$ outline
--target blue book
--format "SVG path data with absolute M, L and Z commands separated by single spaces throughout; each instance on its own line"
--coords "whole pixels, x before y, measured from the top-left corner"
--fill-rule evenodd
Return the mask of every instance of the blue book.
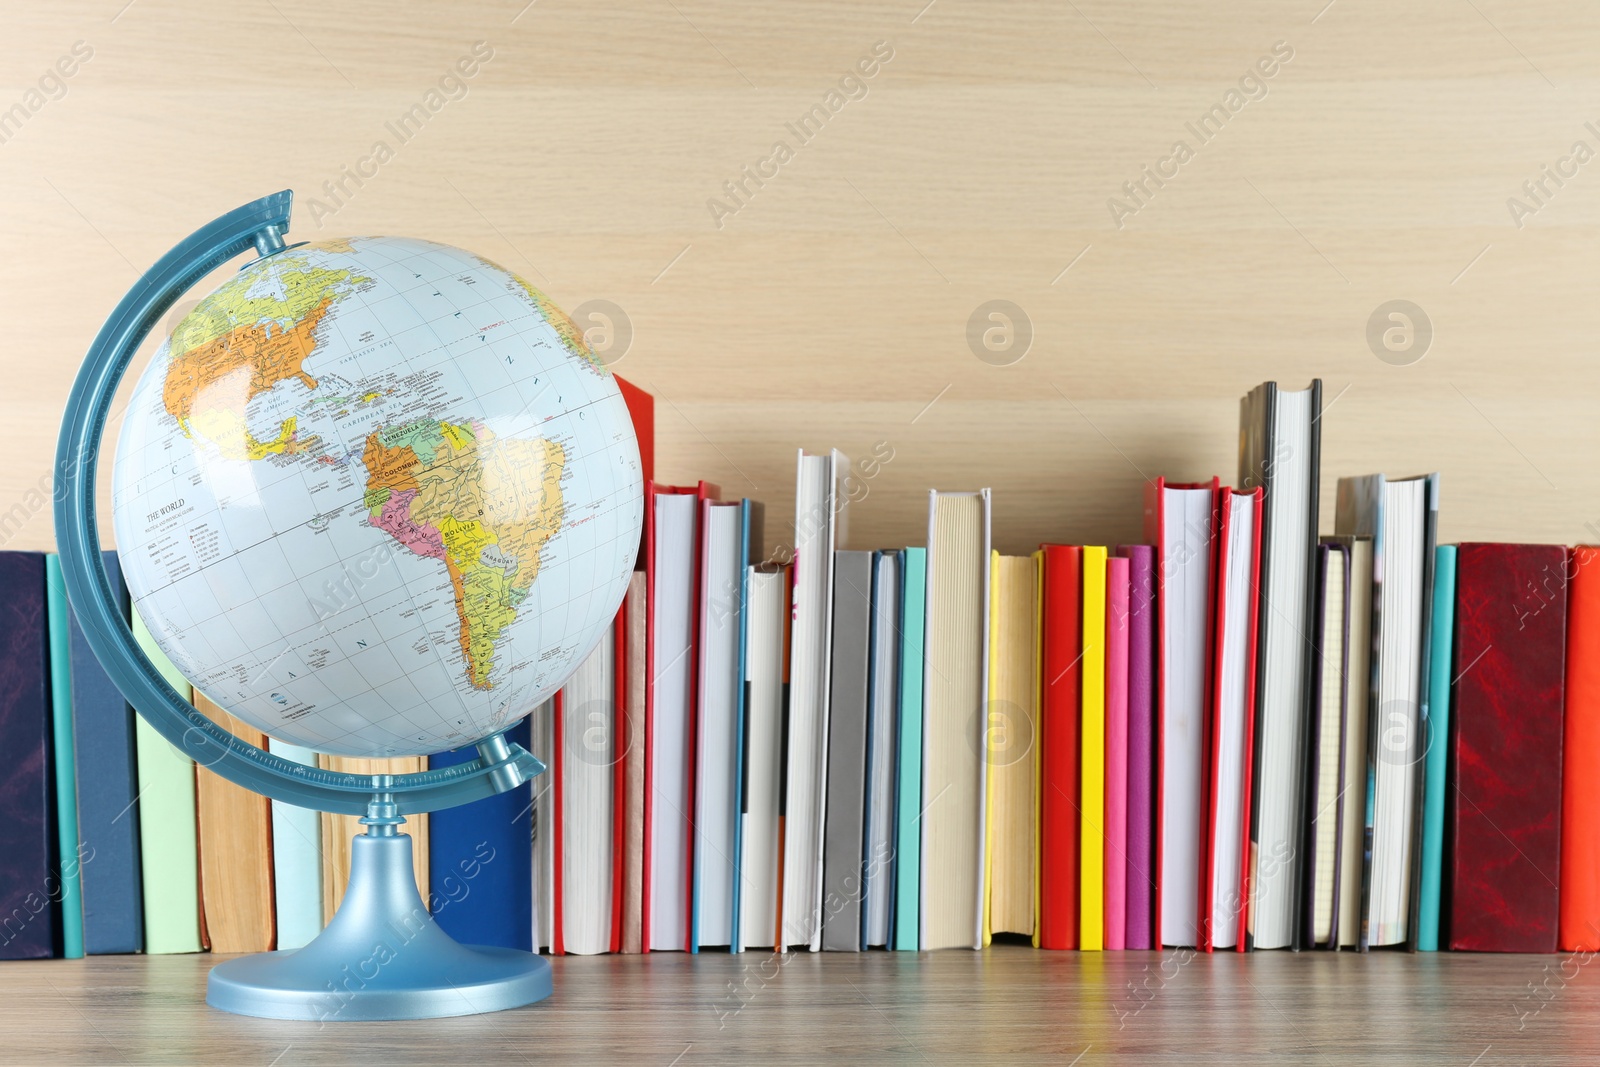
M 84 936 L 81 879 L 82 862 L 79 856 L 79 825 L 76 794 L 67 594 L 59 556 L 52 554 L 46 556 L 46 590 L 51 700 L 52 740 L 57 846 L 59 859 L 62 957 L 72 959 L 84 957 Z
M 433 812 L 429 817 L 429 906 L 438 925 L 460 944 L 494 946 L 533 951 L 532 796 L 530 785 L 461 806 Z M 477 756 L 476 747 L 470 746 L 429 757 L 431 769 L 469 762 Z M 506 732 L 507 740 L 531 750 L 530 725 L 526 717 Z
M 923 757 L 923 690 L 926 575 L 926 548 L 907 548 L 902 563 L 902 593 L 898 756 L 896 770 L 896 831 L 893 947 L 897 950 L 916 951 L 920 949 L 921 849 L 920 829 Z
M 1441 920 L 1443 846 L 1445 831 L 1450 695 L 1453 673 L 1454 619 L 1457 549 L 1454 545 L 1436 547 L 1428 683 L 1429 698 L 1424 765 L 1424 793 L 1417 945 L 1419 951 L 1438 951 Z
M 895 551 L 881 551 L 874 553 L 869 644 L 867 741 L 861 897 L 862 901 L 860 939 L 862 950 L 893 944 L 894 859 L 896 828 L 896 740 L 900 709 L 901 595 L 900 568 L 904 553 Z
M 84 945 L 87 954 L 122 954 L 143 952 L 143 900 L 135 737 L 135 713 L 97 659 L 76 619 L 69 609 L 71 689 L 74 747 L 77 773 L 76 792 L 81 875 Z M 116 552 L 107 550 L 102 554 L 113 596 L 127 614 L 127 597 Z
M 46 958 L 61 952 L 60 879 L 57 866 L 58 846 L 52 829 L 50 668 L 47 629 L 45 556 L 40 552 L 0 552 L 0 918 L 0 960 Z
M 272 848 L 276 941 L 278 950 L 298 949 L 313 940 L 323 929 L 321 816 L 317 811 L 272 800 L 271 806 Z M 317 754 L 311 749 L 269 738 L 271 754 L 313 768 L 318 766 Z

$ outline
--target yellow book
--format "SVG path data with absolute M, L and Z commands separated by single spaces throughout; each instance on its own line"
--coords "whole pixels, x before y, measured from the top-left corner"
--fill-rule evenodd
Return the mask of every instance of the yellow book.
M 1105 707 L 1105 627 L 1106 547 L 1083 547 L 1082 570 L 1081 756 L 1080 909 L 1079 950 L 1095 951 L 1103 949 L 1104 791 Z

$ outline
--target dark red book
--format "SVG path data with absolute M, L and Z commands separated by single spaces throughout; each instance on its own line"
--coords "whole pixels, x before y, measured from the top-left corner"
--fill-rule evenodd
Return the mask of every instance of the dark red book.
M 1449 945 L 1456 950 L 1551 953 L 1557 950 L 1566 617 L 1567 613 L 1566 550 L 1559 546 L 1478 543 L 1458 546 L 1454 703 L 1451 766 L 1455 787 L 1451 792 Z
M 51 722 L 44 555 L 36 552 L 0 552 L 0 920 L 0 960 L 43 958 L 59 953 L 59 913 L 62 891 L 52 819 Z
M 1076 949 L 1078 942 L 1079 896 L 1079 734 L 1080 730 L 1082 549 L 1076 546 L 1046 545 L 1041 547 L 1043 579 L 1040 678 L 1041 699 L 1039 947 L 1046 949 Z

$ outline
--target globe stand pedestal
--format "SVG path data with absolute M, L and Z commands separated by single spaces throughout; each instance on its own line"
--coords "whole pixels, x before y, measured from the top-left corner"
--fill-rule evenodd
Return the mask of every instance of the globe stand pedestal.
M 418 893 L 413 867 L 411 837 L 396 832 L 400 817 L 367 818 L 368 832 L 353 838 L 349 881 L 342 904 L 325 930 L 301 949 L 262 953 L 230 960 L 213 967 L 208 980 L 207 1004 L 228 1012 L 256 1017 L 316 1021 L 421 1019 L 491 1012 L 525 1005 L 547 998 L 552 992 L 551 964 L 536 953 L 493 947 L 462 946 L 437 926 Z

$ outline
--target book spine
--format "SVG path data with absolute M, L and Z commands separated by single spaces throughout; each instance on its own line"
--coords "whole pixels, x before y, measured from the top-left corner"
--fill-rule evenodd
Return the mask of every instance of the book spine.
M 1140 545 L 1118 548 L 1129 560 L 1128 792 L 1126 946 L 1130 950 L 1152 949 L 1154 805 L 1155 729 L 1156 584 L 1153 547 Z
M 1424 804 L 1417 950 L 1436 951 L 1439 947 L 1441 915 L 1447 767 L 1456 575 L 1456 547 L 1447 545 L 1436 548 L 1428 687 L 1430 696 L 1424 762 Z
M 1566 952 L 1600 950 L 1600 547 L 1579 546 L 1573 550 L 1569 566 L 1569 615 L 1566 657 L 1563 790 L 1559 868 L 1559 947 Z
M 1105 794 L 1105 765 L 1106 591 L 1107 555 L 1105 547 L 1084 547 L 1083 552 L 1082 640 L 1081 773 L 1080 889 L 1079 948 L 1085 952 L 1103 949 L 1104 912 Z
M 1129 561 L 1121 556 L 1107 559 L 1105 631 L 1106 635 L 1105 689 L 1106 693 L 1105 819 L 1106 833 L 1103 855 L 1104 871 L 1104 924 L 1105 948 L 1112 951 L 1126 948 L 1128 714 Z
M 59 555 L 51 554 L 45 558 L 52 718 L 52 742 L 60 882 L 60 904 L 62 920 L 62 955 L 69 960 L 84 957 L 84 916 L 82 903 L 80 862 L 77 857 L 79 846 L 79 824 L 75 773 L 70 654 L 67 597 Z
M 901 676 L 898 741 L 894 948 L 903 951 L 920 950 L 921 852 L 920 845 L 923 699 L 923 646 L 925 613 L 926 549 L 910 548 L 905 551 L 901 617 Z

